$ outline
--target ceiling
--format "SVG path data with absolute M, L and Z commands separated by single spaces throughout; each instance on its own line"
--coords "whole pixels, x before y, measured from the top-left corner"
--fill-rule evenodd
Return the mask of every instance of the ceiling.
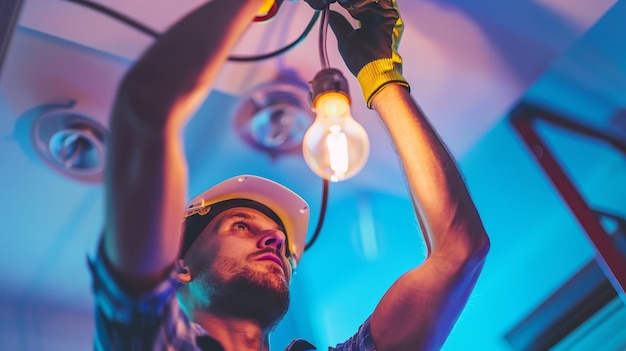
M 449 350 L 514 350 L 504 337 L 594 256 L 594 251 L 556 193 L 511 128 L 506 115 L 521 99 L 541 104 L 601 128 L 610 128 L 615 112 L 626 105 L 626 55 L 623 19 L 626 3 L 613 0 L 545 0 L 523 1 L 398 0 L 406 25 L 400 51 L 411 90 L 459 162 L 493 244 L 488 263 L 467 308 L 445 347 Z M 106 127 L 117 83 L 125 71 L 153 39 L 92 10 L 63 0 L 26 0 L 0 74 L 0 153 L 4 162 L 0 168 L 1 210 L 0 232 L 4 239 L 0 246 L 3 312 L 0 318 L 0 338 L 13 350 L 81 350 L 89 347 L 93 332 L 92 301 L 85 257 L 95 247 L 103 221 L 103 191 L 101 183 L 77 181 L 52 170 L 33 150 L 30 132 L 35 107 L 76 101 L 68 110 L 85 115 Z M 353 114 L 368 132 L 373 149 L 364 171 L 348 181 L 331 185 L 327 218 L 317 244 L 305 255 L 293 285 L 293 307 L 273 339 L 277 349 L 295 336 L 310 338 L 319 346 L 338 342 L 350 336 L 371 311 L 379 297 L 400 274 L 423 261 L 424 250 L 394 151 L 377 117 L 360 102 L 358 84 L 347 72 L 330 34 L 328 44 L 331 65 L 346 72 L 354 99 Z M 317 26 L 301 45 L 274 59 L 252 63 L 226 63 L 213 90 L 186 128 L 185 143 L 189 166 L 190 196 L 225 178 L 242 173 L 258 174 L 281 182 L 305 197 L 315 215 L 320 207 L 321 181 L 307 168 L 299 153 L 272 157 L 243 143 L 232 128 L 232 110 L 251 89 L 286 75 L 305 84 L 318 71 Z M 547 126 L 541 129 L 588 200 L 596 206 L 622 213 L 626 194 L 622 185 L 626 170 L 624 158 L 601 145 Z M 285 2 L 272 22 L 253 23 L 232 54 L 255 56 L 282 47 L 298 37 L 313 13 L 305 2 Z M 160 32 L 203 1 L 111 0 L 102 3 Z M 604 325 L 616 349 L 626 343 L 624 332 L 611 329 L 609 322 L 622 323 L 626 317 L 619 311 Z M 582 349 L 595 339 L 578 336 L 563 349 Z

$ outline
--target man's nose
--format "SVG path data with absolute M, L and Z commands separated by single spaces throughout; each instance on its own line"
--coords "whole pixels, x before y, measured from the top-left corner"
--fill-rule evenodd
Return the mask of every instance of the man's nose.
M 272 247 L 281 253 L 286 239 L 285 235 L 282 231 L 275 229 L 271 229 L 262 231 L 260 236 L 259 245 L 263 248 L 268 247 Z

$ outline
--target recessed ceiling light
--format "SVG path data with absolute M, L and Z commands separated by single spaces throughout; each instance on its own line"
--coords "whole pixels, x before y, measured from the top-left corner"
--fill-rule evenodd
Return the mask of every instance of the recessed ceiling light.
M 234 127 L 238 135 L 249 145 L 268 154 L 272 157 L 287 153 L 301 153 L 301 145 L 304 133 L 311 123 L 314 117 L 310 108 L 308 97 L 308 85 L 284 80 L 279 80 L 259 86 L 244 96 L 236 107 L 234 113 Z
M 31 131 L 31 136 L 35 150 L 42 161 L 49 167 L 67 177 L 84 182 L 101 182 L 104 170 L 106 149 L 105 147 L 108 133 L 104 127 L 92 118 L 70 111 L 63 110 L 40 114 L 34 121 Z

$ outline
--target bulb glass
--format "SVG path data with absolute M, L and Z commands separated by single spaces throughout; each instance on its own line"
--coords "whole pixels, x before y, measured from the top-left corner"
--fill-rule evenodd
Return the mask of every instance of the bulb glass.
M 369 140 L 365 129 L 351 116 L 349 98 L 343 94 L 335 92 L 330 92 L 317 97 L 315 105 L 316 119 L 306 132 L 303 141 L 303 152 L 305 160 L 311 169 L 319 176 L 334 182 L 347 179 L 358 173 L 366 163 L 369 153 Z

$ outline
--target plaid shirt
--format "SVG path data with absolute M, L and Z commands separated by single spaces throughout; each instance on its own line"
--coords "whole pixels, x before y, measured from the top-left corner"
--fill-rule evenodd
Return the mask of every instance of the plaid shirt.
M 100 351 L 145 350 L 192 351 L 223 351 L 221 345 L 209 336 L 201 326 L 189 320 L 180 307 L 175 293 L 178 284 L 174 277 L 174 273 L 151 292 L 141 296 L 132 296 L 124 292 L 116 283 L 103 260 L 101 252 L 88 262 L 93 278 L 93 289 L 95 300 L 95 322 L 96 330 L 94 344 L 94 349 Z M 370 332 L 369 317 L 356 334 L 343 344 L 328 348 L 329 351 L 375 351 Z M 286 351 L 300 351 L 309 350 L 304 346 L 309 344 L 297 338 L 287 346 Z

